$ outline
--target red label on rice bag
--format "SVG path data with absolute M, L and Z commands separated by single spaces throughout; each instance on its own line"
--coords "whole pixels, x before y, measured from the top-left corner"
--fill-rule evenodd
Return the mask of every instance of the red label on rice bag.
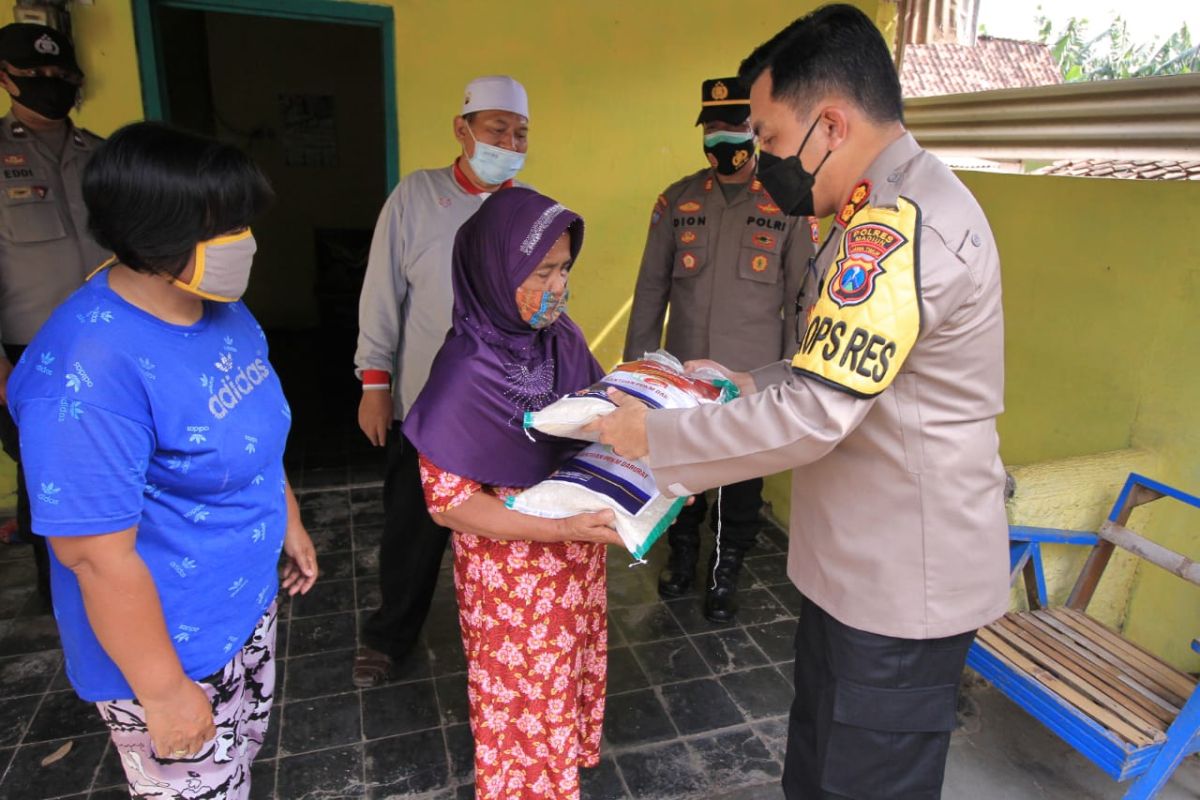
M 641 400 L 653 408 L 686 408 L 709 402 L 717 402 L 721 397 L 722 389 L 709 380 L 691 377 L 667 367 L 660 362 L 645 359 L 620 365 L 596 384 L 575 396 L 606 396 L 605 388 L 616 388 Z

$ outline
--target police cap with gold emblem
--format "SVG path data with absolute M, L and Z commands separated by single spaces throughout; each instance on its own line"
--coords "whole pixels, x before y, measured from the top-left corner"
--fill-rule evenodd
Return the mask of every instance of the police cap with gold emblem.
M 749 93 L 736 76 L 706 80 L 702 83 L 702 108 L 696 123 L 698 125 L 711 121 L 721 121 L 738 126 L 747 120 L 750 114 Z
M 43 67 L 58 67 L 77 74 L 82 74 L 70 39 L 62 33 L 50 27 L 29 23 L 14 23 L 0 28 L 0 60 L 18 69 L 29 69 Z

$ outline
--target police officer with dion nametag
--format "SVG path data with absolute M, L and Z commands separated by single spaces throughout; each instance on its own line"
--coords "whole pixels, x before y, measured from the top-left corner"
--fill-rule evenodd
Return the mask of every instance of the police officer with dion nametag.
M 671 307 L 665 348 L 680 360 L 712 359 L 738 370 L 750 370 L 778 360 L 794 349 L 796 301 L 813 248 L 813 228 L 807 220 L 787 217 L 754 177 L 757 164 L 755 137 L 749 126 L 749 92 L 735 76 L 704 81 L 698 125 L 703 125 L 704 151 L 710 165 L 669 186 L 656 200 L 634 296 L 624 353 L 627 361 L 660 347 L 666 311 Z M 727 622 L 735 617 L 737 580 L 744 556 L 753 545 L 760 528 L 763 479 L 757 477 L 723 486 L 711 526 L 721 534 L 705 573 L 704 615 L 712 622 Z M 669 530 L 670 559 L 659 580 L 659 594 L 669 598 L 684 595 L 692 586 L 698 561 L 699 529 L 709 505 L 700 494 Z
M 14 364 L 53 309 L 83 283 L 87 274 L 101 264 L 109 255 L 90 238 L 81 190 L 81 173 L 101 139 L 73 125 L 67 114 L 75 107 L 84 76 L 68 37 L 51 28 L 34 24 L 17 23 L 0 28 L 0 83 L 11 98 L 11 110 L 0 122 L 0 339 L 4 351 L 0 358 L 0 438 L 5 452 L 16 461 L 19 455 L 16 430 L 7 411 L 6 384 Z M 44 540 L 32 534 L 24 476 L 18 464 L 18 533 L 33 542 L 38 565 L 39 587 L 44 599 L 49 599 L 48 564 Z M 52 354 L 38 354 L 44 369 L 60 370 Z
M 832 228 L 815 261 L 820 280 L 792 358 L 748 373 L 726 371 L 745 393 L 731 403 L 684 410 L 650 410 L 633 398 L 616 395 L 620 408 L 599 421 L 600 439 L 626 458 L 644 458 L 663 491 L 678 496 L 789 468 L 794 472 L 787 573 L 804 597 L 796 639 L 795 684 L 783 781 L 788 800 L 819 798 L 934 800 L 940 797 L 960 678 L 975 631 L 1003 614 L 1009 604 L 1007 529 L 995 417 L 1003 410 L 1003 323 L 999 257 L 987 219 L 970 192 L 938 158 L 922 149 L 904 127 L 900 85 L 887 44 L 870 18 L 850 5 L 831 5 L 798 20 L 748 56 L 739 73 L 750 86 L 751 118 L 762 148 L 759 177 L 786 214 L 833 216 Z

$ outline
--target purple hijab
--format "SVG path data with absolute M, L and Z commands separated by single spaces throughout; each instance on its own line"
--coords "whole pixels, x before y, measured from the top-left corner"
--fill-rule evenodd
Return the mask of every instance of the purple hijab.
M 526 188 L 512 188 L 493 194 L 456 234 L 452 263 L 454 295 L 453 328 L 435 358 L 427 384 L 407 414 L 402 430 L 418 451 L 443 470 L 492 486 L 528 487 L 544 479 L 580 448 L 580 443 L 557 440 L 531 442 L 523 430 L 523 412 L 540 409 L 564 395 L 587 387 L 604 375 L 577 325 L 564 314 L 544 330 L 534 330 L 520 317 L 515 292 L 540 263 L 563 232 L 569 232 L 572 263 L 577 258 L 583 239 L 583 219 L 553 200 Z

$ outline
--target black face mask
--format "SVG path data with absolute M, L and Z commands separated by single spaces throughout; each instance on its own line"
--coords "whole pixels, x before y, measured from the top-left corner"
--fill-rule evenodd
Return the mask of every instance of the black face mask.
M 712 146 L 704 145 L 704 152 L 713 156 L 717 163 L 715 169 L 721 175 L 732 175 L 739 171 L 754 156 L 754 142 L 752 138 L 746 142 L 740 143 L 721 142 Z
M 811 173 L 804 168 L 799 158 L 818 121 L 819 116 L 810 127 L 796 154 L 783 159 L 764 151 L 760 151 L 757 176 L 771 197 L 784 213 L 790 216 L 810 216 L 814 214 L 813 188 L 817 174 L 833 152 L 829 150 L 816 169 Z
M 28 77 L 17 76 L 10 73 L 8 76 L 13 82 L 21 94 L 13 99 L 21 105 L 48 119 L 55 120 L 64 119 L 75 105 L 79 87 L 75 84 L 57 77 L 44 76 Z

